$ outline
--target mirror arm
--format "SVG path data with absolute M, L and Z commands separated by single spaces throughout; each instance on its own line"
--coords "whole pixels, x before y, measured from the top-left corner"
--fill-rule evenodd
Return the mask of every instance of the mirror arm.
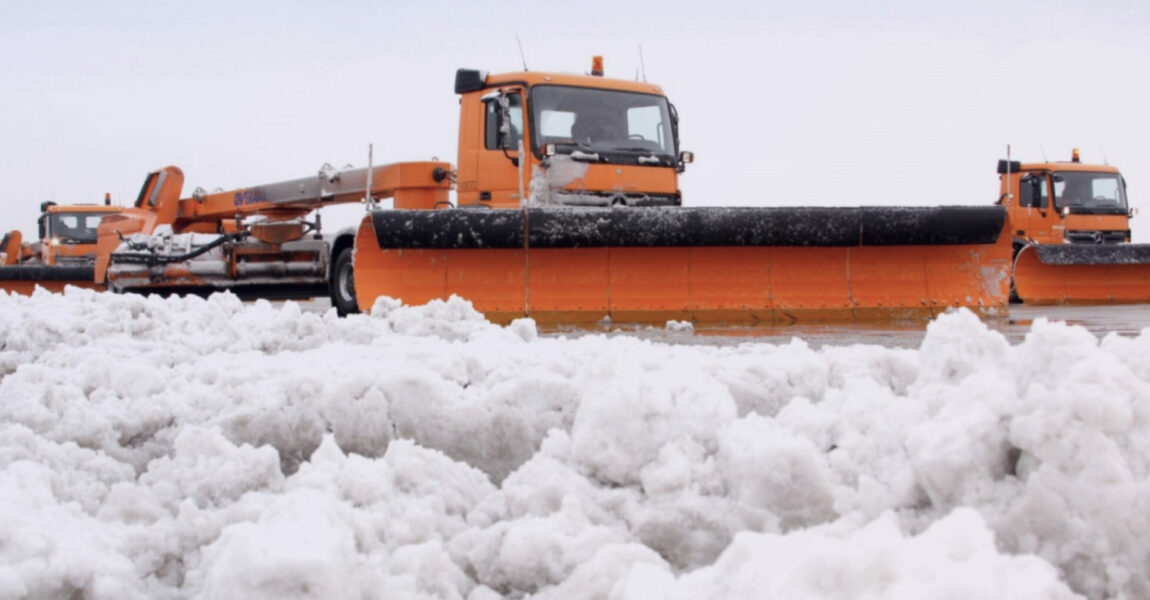
M 508 152 L 506 145 L 502 145 L 501 149 L 505 157 L 509 159 L 515 168 L 519 166 L 519 156 L 511 156 Z

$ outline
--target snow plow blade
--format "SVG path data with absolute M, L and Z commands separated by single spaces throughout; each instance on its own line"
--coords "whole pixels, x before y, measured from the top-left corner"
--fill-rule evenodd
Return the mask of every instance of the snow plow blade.
M 1001 207 L 960 206 L 923 208 L 694 208 L 489 210 L 459 209 L 439 211 L 378 210 L 364 219 L 357 234 L 354 283 L 360 310 L 369 311 L 378 297 L 389 296 L 414 305 L 455 294 L 468 299 L 492 321 L 503 322 L 528 315 L 543 323 L 618 322 L 664 322 L 671 319 L 701 322 L 891 321 L 927 319 L 952 307 L 965 306 L 984 316 L 1005 316 L 1009 290 L 1010 240 L 1004 234 L 1005 212 Z
M 1094 245 L 1058 244 L 1054 245 L 1028 245 L 1021 250 L 1015 260 L 1013 273 L 1015 290 L 1020 300 L 1028 304 L 1041 305 L 1066 304 L 1133 304 L 1150 302 L 1150 244 L 1116 244 Z
M 12 265 L 0 266 L 0 289 L 10 292 L 25 295 L 31 295 L 37 286 L 52 292 L 62 292 L 67 285 L 86 288 L 103 289 L 103 286 L 95 284 L 93 280 L 94 266 L 90 265 L 58 265 L 54 266 L 38 265 Z

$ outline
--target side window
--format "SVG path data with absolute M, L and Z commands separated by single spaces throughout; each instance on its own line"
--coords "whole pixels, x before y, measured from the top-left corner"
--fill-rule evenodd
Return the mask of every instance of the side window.
M 1048 178 L 1044 175 L 1029 175 L 1022 178 L 1019 188 L 1020 197 L 1019 200 L 1019 206 L 1023 207 L 1046 208 L 1048 204 L 1049 193 L 1048 188 Z
M 500 106 L 498 98 L 493 98 L 485 101 L 485 149 L 494 150 L 500 149 Z M 510 149 L 515 149 L 523 131 L 523 113 L 520 93 L 512 93 L 507 95 L 510 120 Z
M 499 118 L 498 114 L 499 104 L 496 98 L 485 101 L 485 148 L 489 150 L 494 149 L 498 149 L 498 124 Z

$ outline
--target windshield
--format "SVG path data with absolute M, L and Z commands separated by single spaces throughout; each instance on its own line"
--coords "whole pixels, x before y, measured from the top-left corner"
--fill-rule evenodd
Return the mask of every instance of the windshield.
M 666 98 L 655 95 L 589 88 L 541 85 L 532 88 L 531 101 L 534 121 L 532 145 L 536 152 L 544 144 L 556 144 L 557 152 L 568 153 L 573 151 L 638 153 L 674 156 L 675 152 L 670 113 Z
M 51 213 L 49 217 L 49 236 L 58 239 L 62 242 L 83 243 L 95 243 L 97 239 L 97 228 L 101 220 L 107 213 Z
M 1127 212 L 1127 203 L 1124 184 L 1119 174 L 1111 173 L 1071 172 L 1060 172 L 1053 175 L 1056 207 L 1060 210 L 1066 207 L 1082 210 L 1078 212 L 1121 213 Z

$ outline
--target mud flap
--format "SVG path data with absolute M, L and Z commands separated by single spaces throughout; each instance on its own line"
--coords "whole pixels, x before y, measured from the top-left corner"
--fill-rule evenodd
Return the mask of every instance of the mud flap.
M 594 322 L 605 318 L 626 322 L 662 322 L 672 318 L 700 322 L 751 322 L 921 320 L 960 305 L 984 315 L 1005 315 L 1009 284 L 1010 241 L 1003 233 L 1006 212 L 1000 207 L 971 207 L 536 209 L 523 210 L 375 211 L 362 221 L 356 243 L 355 282 L 360 309 L 368 311 L 379 296 L 390 296 L 414 305 L 455 294 L 466 298 L 495 322 L 529 315 L 542 322 Z
M 1014 262 L 1013 273 L 1015 289 L 1020 299 L 1027 304 L 1041 305 L 1064 304 L 1130 304 L 1150 302 L 1150 245 L 1140 244 L 1078 245 L 1072 244 L 1029 245 L 1021 249 Z

